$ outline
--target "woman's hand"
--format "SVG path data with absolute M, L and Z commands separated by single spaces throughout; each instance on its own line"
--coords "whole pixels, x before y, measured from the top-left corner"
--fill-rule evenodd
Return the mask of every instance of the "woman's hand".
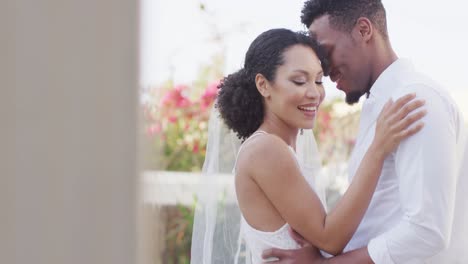
M 410 136 L 415 134 L 423 128 L 424 124 L 418 121 L 426 115 L 426 110 L 414 111 L 420 108 L 425 104 L 424 100 L 415 99 L 416 95 L 414 94 L 409 94 L 399 98 L 395 103 L 390 99 L 383 108 L 377 120 L 375 136 L 371 147 L 376 148 L 377 152 L 385 157 L 390 153 L 396 149 L 400 142 Z

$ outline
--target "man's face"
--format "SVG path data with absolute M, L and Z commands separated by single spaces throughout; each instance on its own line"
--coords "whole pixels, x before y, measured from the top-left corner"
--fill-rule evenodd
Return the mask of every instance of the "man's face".
M 343 91 L 346 95 L 346 102 L 350 104 L 358 102 L 360 97 L 368 91 L 369 87 L 370 70 L 369 70 L 365 51 L 358 41 L 353 38 L 351 33 L 338 30 L 331 26 L 329 20 L 329 15 L 324 15 L 315 20 L 310 26 L 309 30 L 317 39 L 320 44 L 325 50 L 329 59 L 331 64 L 330 75 L 331 80 L 336 83 L 338 89 Z

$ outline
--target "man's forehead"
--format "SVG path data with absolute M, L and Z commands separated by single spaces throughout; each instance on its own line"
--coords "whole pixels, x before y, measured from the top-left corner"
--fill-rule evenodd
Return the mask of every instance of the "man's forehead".
M 320 45 L 326 44 L 327 40 L 326 35 L 324 34 L 318 34 L 317 31 L 314 31 L 309 29 L 309 33 L 310 37 L 316 40 L 319 44 Z
M 328 42 L 330 38 L 331 38 L 334 31 L 330 25 L 329 21 L 329 17 L 328 15 L 324 15 L 320 17 L 319 17 L 313 21 L 313 22 L 309 27 L 309 34 L 314 38 L 321 44 L 326 44 L 323 42 Z

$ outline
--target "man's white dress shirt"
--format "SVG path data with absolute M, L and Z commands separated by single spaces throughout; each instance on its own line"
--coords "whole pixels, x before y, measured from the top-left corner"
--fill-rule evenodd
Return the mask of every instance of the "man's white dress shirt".
M 425 108 L 429 112 L 423 119 L 425 126 L 419 133 L 403 141 L 396 150 L 386 158 L 378 184 L 370 205 L 360 226 L 345 250 L 346 251 L 368 246 L 368 252 L 376 264 L 425 263 L 468 263 L 468 165 L 468 155 L 464 155 L 466 147 L 466 134 L 463 117 L 448 92 L 427 77 L 415 71 L 410 62 L 399 58 L 383 72 L 372 87 L 369 98 L 364 103 L 361 116 L 359 132 L 354 150 L 349 163 L 349 175 L 354 175 L 364 155 L 374 138 L 376 121 L 383 106 L 391 97 L 395 101 L 402 96 L 409 93 L 416 93 L 417 98 L 426 100 Z

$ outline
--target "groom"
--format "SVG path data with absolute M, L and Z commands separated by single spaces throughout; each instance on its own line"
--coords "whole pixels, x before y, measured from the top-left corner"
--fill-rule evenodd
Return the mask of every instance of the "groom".
M 409 61 L 398 58 L 391 46 L 388 35 L 385 10 L 380 0 L 310 0 L 305 3 L 302 13 L 302 21 L 327 52 L 331 63 L 330 77 L 346 95 L 346 101 L 350 104 L 356 103 L 363 94 L 367 97 L 363 106 L 358 137 L 349 165 L 349 175 L 354 175 L 362 158 L 374 136 L 376 118 L 386 101 L 414 91 L 419 99 L 425 99 L 428 113 L 423 120 L 425 127 L 421 132 L 402 142 L 398 149 L 386 159 L 379 182 L 369 207 L 358 229 L 342 254 L 325 260 L 312 246 L 296 250 L 271 249 L 264 252 L 264 257 L 279 257 L 278 263 L 375 263 L 379 264 L 420 263 L 468 263 L 468 230 L 464 225 L 468 223 L 468 178 L 466 174 L 468 158 L 464 153 L 466 144 L 463 117 L 453 101 L 445 90 L 429 78 L 417 72 Z

